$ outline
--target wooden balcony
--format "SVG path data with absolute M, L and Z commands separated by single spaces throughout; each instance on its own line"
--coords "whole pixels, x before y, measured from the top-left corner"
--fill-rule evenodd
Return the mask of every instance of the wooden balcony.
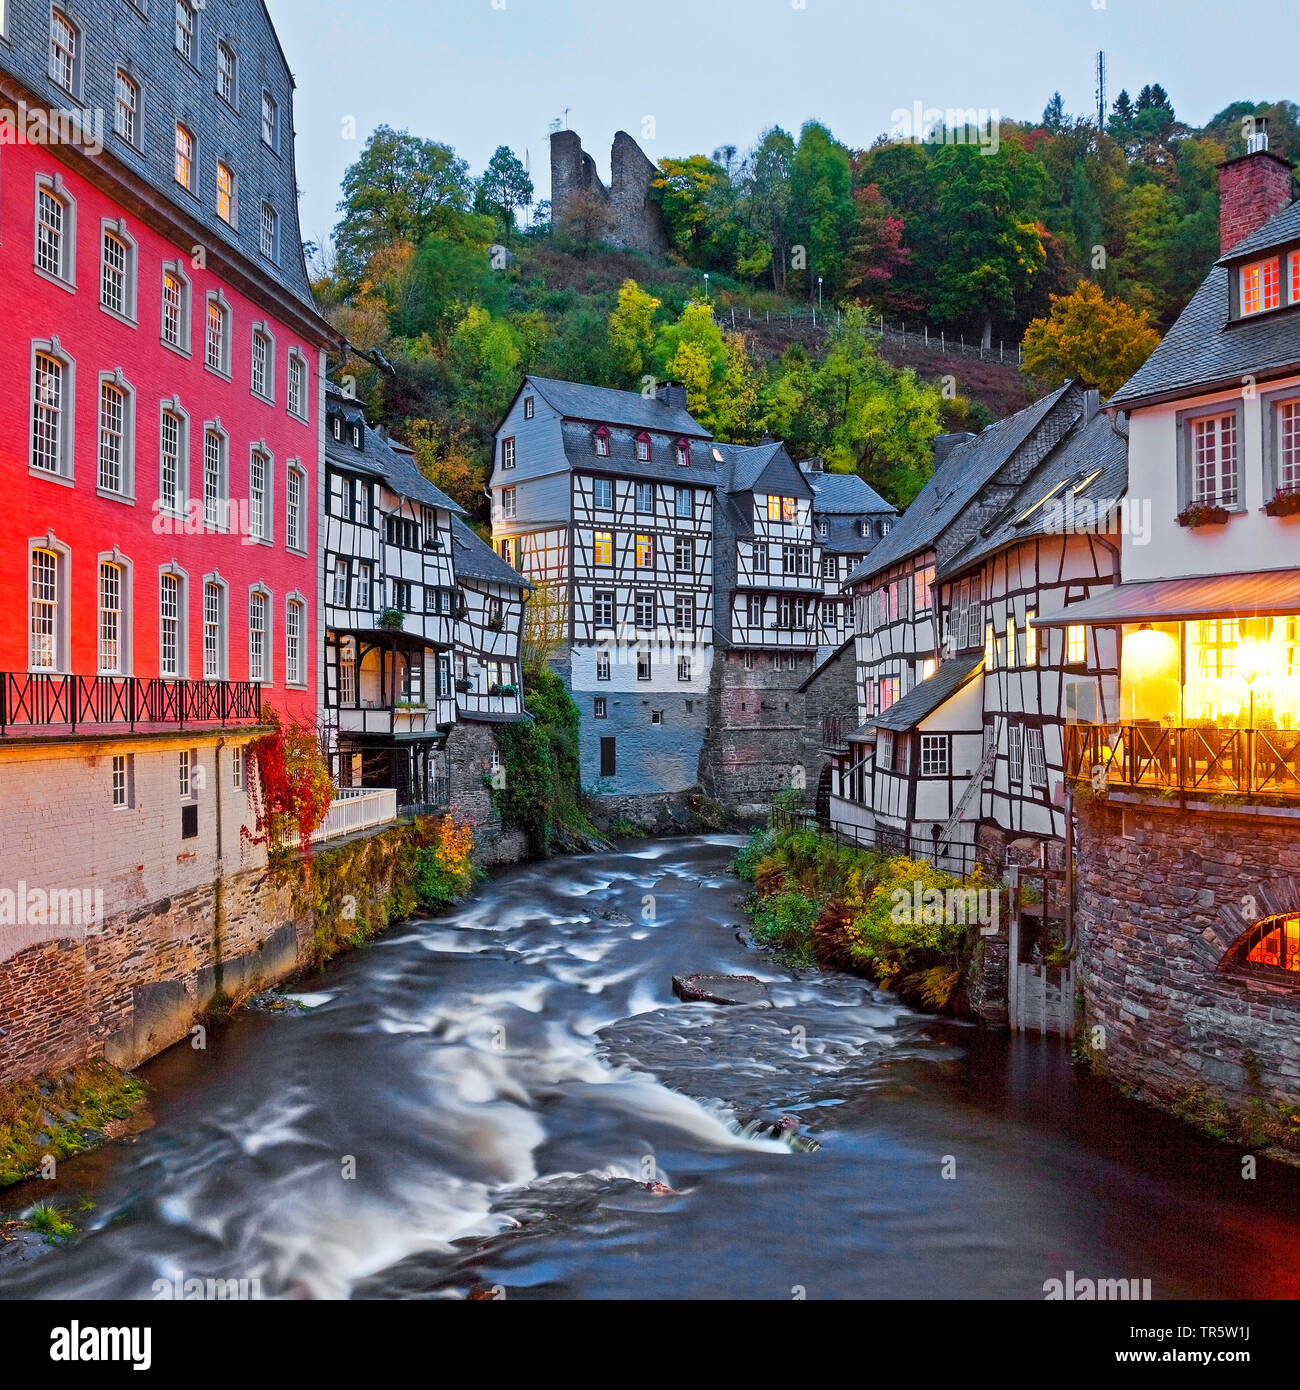
M 118 727 L 130 730 L 195 728 L 205 726 L 255 725 L 261 721 L 262 689 L 259 683 L 37 673 L 0 672 L 0 734 L 44 734 L 108 732 Z
M 338 712 L 338 726 L 341 732 L 361 735 L 412 736 L 426 735 L 433 736 L 456 722 L 456 702 L 448 696 L 427 703 L 377 702 L 356 707 L 341 707 Z
M 1104 769 L 1106 788 L 1140 791 L 1175 792 L 1196 796 L 1227 795 L 1300 803 L 1300 730 L 1268 726 L 1251 729 L 1210 726 L 1171 727 L 1149 722 L 1108 725 L 1076 724 L 1064 727 L 1065 772 L 1069 778 L 1092 783 L 1095 769 Z
M 856 722 L 852 717 L 841 714 L 823 714 L 823 728 L 822 745 L 825 750 L 834 752 L 847 750 L 849 745 L 848 737 L 856 728 Z

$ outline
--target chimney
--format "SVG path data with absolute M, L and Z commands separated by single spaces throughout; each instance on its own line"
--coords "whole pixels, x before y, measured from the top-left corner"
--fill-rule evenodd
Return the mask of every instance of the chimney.
M 1095 389 L 1088 389 L 1083 392 L 1082 407 L 1082 424 L 1086 426 L 1096 415 L 1100 406 L 1100 391 Z
M 656 384 L 656 398 L 668 407 L 677 409 L 686 410 L 687 406 L 686 387 L 680 383 L 668 381 Z
M 1292 202 L 1293 168 L 1290 162 L 1269 150 L 1266 118 L 1258 118 L 1254 133 L 1247 136 L 1247 153 L 1219 165 L 1220 221 L 1220 251 L 1224 255 Z
M 936 469 L 941 465 L 953 449 L 977 437 L 971 432 L 955 432 L 936 435 L 933 444 L 933 465 Z

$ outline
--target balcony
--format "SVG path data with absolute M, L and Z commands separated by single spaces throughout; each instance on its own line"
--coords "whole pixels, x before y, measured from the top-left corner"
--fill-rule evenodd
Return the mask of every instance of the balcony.
M 84 676 L 41 673 L 0 673 L 0 734 L 39 733 L 88 733 L 123 728 L 129 731 L 257 724 L 261 721 L 262 685 L 248 682 L 183 680 L 121 676 Z
M 1252 729 L 1213 726 L 1171 727 L 1152 722 L 1111 725 L 1074 724 L 1065 726 L 1065 772 L 1069 778 L 1091 782 L 1095 768 L 1104 769 L 1107 789 L 1257 798 L 1300 805 L 1300 728 L 1256 727 Z
M 404 736 L 437 735 L 441 729 L 454 725 L 456 717 L 455 701 L 448 697 L 442 697 L 431 703 L 398 701 L 390 704 L 380 701 L 368 702 L 356 707 L 341 707 L 338 712 L 338 727 L 341 732 L 364 735 Z
M 312 843 L 316 843 L 355 833 L 394 822 L 397 817 L 397 790 L 390 788 L 336 788 L 331 804 L 322 823 L 311 836 Z
M 823 714 L 823 725 L 822 746 L 824 750 L 834 752 L 847 750 L 849 743 L 849 736 L 857 727 L 854 718 L 841 714 Z

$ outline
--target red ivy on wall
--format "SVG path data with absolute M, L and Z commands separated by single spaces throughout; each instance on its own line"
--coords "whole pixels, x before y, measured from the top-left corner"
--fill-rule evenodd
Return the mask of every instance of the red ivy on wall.
M 263 721 L 271 726 L 268 732 L 249 744 L 245 753 L 257 775 L 247 777 L 248 796 L 255 815 L 255 831 L 242 826 L 241 835 L 250 842 L 276 846 L 295 834 L 302 849 L 308 848 L 312 834 L 324 820 L 334 795 L 334 788 L 315 733 L 299 724 L 286 724 L 274 709 L 264 709 Z

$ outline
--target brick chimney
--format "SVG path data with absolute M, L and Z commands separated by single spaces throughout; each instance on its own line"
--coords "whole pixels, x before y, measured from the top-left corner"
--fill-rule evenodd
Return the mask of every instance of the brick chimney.
M 1225 254 L 1292 202 L 1293 168 L 1290 162 L 1269 150 L 1266 120 L 1260 119 L 1256 133 L 1248 137 L 1246 154 L 1219 165 L 1220 227 L 1221 254 Z

